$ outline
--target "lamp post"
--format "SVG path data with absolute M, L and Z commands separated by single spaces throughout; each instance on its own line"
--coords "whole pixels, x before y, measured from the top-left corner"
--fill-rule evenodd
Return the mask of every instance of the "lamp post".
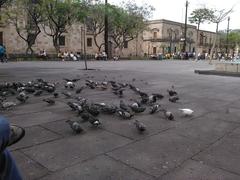
M 227 37 L 226 42 L 226 49 L 227 59 L 228 57 L 229 51 L 228 53 L 229 40 L 228 35 L 229 37 L 229 27 L 230 17 L 228 17 L 228 21 L 227 30 L 227 35 L 226 39 Z
M 187 0 L 185 6 L 186 7 L 185 14 L 185 19 L 184 34 L 184 39 L 183 50 L 181 51 L 185 52 L 186 51 L 186 47 L 187 33 L 187 16 L 188 6 L 189 4 Z
M 109 58 L 108 55 L 109 55 L 108 46 L 108 11 L 107 13 L 108 9 L 108 0 L 105 0 L 105 23 L 104 21 L 105 25 L 105 32 L 104 37 L 105 49 L 105 53 L 106 53 L 108 58 Z

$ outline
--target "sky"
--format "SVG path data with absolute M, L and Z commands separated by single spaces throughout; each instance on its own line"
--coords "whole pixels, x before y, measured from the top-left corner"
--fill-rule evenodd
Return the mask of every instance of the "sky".
M 146 3 L 153 6 L 155 9 L 151 18 L 149 19 L 166 19 L 179 22 L 183 22 L 184 24 L 185 12 L 185 6 L 186 0 L 132 0 L 130 1 L 135 1 L 137 4 L 142 5 Z M 233 6 L 233 12 L 229 15 L 230 17 L 230 30 L 233 29 L 240 29 L 240 0 L 189 0 L 188 16 L 190 16 L 190 14 L 193 10 L 204 6 L 204 4 L 207 8 L 211 8 L 219 10 L 225 9 L 227 10 L 232 8 Z M 210 24 L 206 23 L 200 25 L 200 29 L 205 30 L 211 31 L 215 31 L 216 27 L 216 25 L 214 24 Z M 226 30 L 227 28 L 227 18 L 224 22 L 220 23 L 219 28 L 221 30 Z M 119 5 L 122 0 L 109 0 L 107 1 L 111 4 L 115 4 Z

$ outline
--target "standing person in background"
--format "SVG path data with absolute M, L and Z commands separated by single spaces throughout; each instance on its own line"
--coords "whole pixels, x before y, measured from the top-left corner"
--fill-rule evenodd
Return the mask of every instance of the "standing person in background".
M 4 45 L 0 45 L 0 58 L 2 63 L 7 62 L 6 49 Z

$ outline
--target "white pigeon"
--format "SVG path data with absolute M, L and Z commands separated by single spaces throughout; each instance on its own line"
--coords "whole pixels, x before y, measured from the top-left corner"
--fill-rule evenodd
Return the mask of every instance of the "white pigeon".
M 178 110 L 182 111 L 183 115 L 186 116 L 191 116 L 192 115 L 194 111 L 190 109 L 184 108 L 186 109 L 180 109 Z

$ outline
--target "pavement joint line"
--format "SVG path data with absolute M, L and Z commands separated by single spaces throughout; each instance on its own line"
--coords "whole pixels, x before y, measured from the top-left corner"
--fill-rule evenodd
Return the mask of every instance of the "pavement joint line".
M 232 174 L 239 176 L 240 179 L 240 173 L 237 173 L 224 168 L 219 167 L 211 163 L 200 161 L 195 159 L 191 159 L 192 161 L 199 162 L 203 162 L 203 164 L 204 164 L 211 167 L 222 170 L 223 171 L 225 171 Z
M 122 161 L 111 156 L 107 154 L 104 154 L 104 155 L 117 162 L 123 164 L 128 167 L 133 169 L 146 175 L 150 176 L 155 179 L 157 179 L 157 177 L 142 170 L 128 164 Z
M 14 151 L 27 149 L 32 147 L 44 144 L 49 143 L 54 141 L 63 139 L 63 137 L 58 137 L 58 138 L 50 140 L 35 144 L 23 147 L 21 147 L 14 149 Z
M 197 153 L 195 154 L 191 157 L 189 158 L 193 160 L 195 156 L 196 156 L 205 151 L 206 151 L 217 143 L 221 141 L 226 137 L 236 130 L 237 129 L 239 128 L 239 126 L 235 128 L 228 132 L 227 132 L 223 135 L 218 138 L 213 142 L 206 146 L 207 147 L 201 150 Z
M 210 143 L 201 149 L 196 153 L 190 157 L 186 159 L 181 163 L 168 171 L 165 173 L 164 173 L 160 176 L 159 177 L 159 178 L 164 176 L 172 172 L 176 169 L 181 167 L 186 161 L 191 160 L 198 161 L 199 163 L 199 160 L 196 160 L 193 158 L 202 152 L 206 151 L 208 149 L 216 143 L 222 140 L 222 139 L 230 134 L 238 128 L 240 127 L 237 127 L 232 130 L 226 133 L 222 136 L 216 139 L 214 142 Z M 179 134 L 179 136 L 186 138 L 189 138 L 187 137 Z M 202 142 L 204 141 L 200 140 L 198 141 L 202 141 Z M 240 175 L 240 174 L 236 174 L 238 175 Z M 233 173 L 235 174 L 237 173 Z
M 48 131 L 61 137 L 63 138 L 66 137 L 62 135 L 62 134 L 55 131 L 44 126 L 41 125 L 43 124 L 39 124 L 38 126 Z M 57 122 L 56 120 L 55 122 Z M 59 121 L 60 121 L 60 120 L 59 119 Z
M 52 171 L 48 170 L 51 174 L 55 174 L 56 173 L 64 170 L 68 168 L 70 168 L 79 164 L 82 164 L 86 162 L 94 159 L 98 157 L 99 156 L 106 155 L 104 154 L 109 152 L 103 152 L 98 154 L 97 154 L 90 157 L 84 160 L 81 160 L 75 163 L 69 165 L 65 167 L 57 169 L 56 171 Z M 123 145 L 118 148 L 125 146 L 126 145 Z M 129 144 L 131 143 L 127 143 L 127 145 Z M 118 149 L 116 148 L 115 148 L 113 149 Z
M 17 152 L 21 152 L 20 153 L 25 156 L 32 161 L 43 168 L 47 170 L 48 174 L 50 171 L 50 170 L 42 164 L 35 160 L 30 156 L 26 154 L 22 151 L 21 150 L 17 150 Z
M 119 133 L 115 132 L 112 131 L 104 128 L 102 128 L 103 130 L 109 133 L 119 136 L 126 138 L 132 141 L 136 140 L 135 139 L 127 136 L 125 136 Z

